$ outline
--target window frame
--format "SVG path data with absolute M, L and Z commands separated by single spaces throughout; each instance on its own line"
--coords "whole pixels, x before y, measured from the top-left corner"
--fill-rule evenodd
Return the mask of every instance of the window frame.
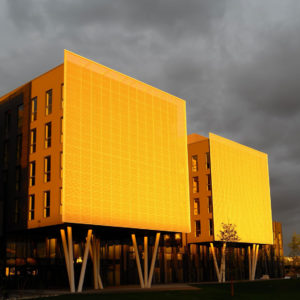
M 46 116 L 52 114 L 52 106 L 53 94 L 52 89 L 50 89 L 46 91 L 45 108 L 45 114 Z

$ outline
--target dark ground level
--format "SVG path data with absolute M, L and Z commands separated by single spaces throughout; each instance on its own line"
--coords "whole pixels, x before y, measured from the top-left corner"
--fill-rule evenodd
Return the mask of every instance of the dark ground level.
M 157 300 L 182 299 L 202 299 L 206 300 L 215 299 L 262 299 L 266 300 L 271 299 L 300 299 L 300 279 L 283 279 L 279 280 L 270 280 L 249 282 L 249 281 L 230 283 L 221 284 L 215 283 L 187 284 L 179 284 L 161 285 L 153 286 L 153 289 L 143 290 L 136 286 L 132 287 L 119 287 L 108 288 L 102 291 L 96 292 L 88 291 L 78 294 L 64 294 L 66 291 L 32 291 L 7 291 L 10 298 L 19 298 L 20 296 L 28 299 L 31 297 L 36 299 L 37 295 L 41 297 L 37 299 L 59 300 L 61 299 L 74 300 L 79 300 L 88 299 L 86 300 L 107 299 L 111 300 L 118 299 L 153 299 Z M 231 297 L 232 287 L 235 295 Z M 54 297 L 50 296 L 58 295 Z

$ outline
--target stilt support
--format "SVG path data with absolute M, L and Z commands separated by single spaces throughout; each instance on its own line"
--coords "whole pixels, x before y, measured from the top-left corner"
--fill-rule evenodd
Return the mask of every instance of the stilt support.
M 86 267 L 89 251 L 91 238 L 92 234 L 92 229 L 88 230 L 88 234 L 87 236 L 85 248 L 83 260 L 81 270 L 79 282 L 78 287 L 78 292 L 82 292 L 82 289 L 85 275 Z
M 253 244 L 252 251 L 250 246 L 248 246 L 248 250 L 249 268 L 249 280 L 255 280 L 255 276 L 257 263 L 259 249 L 259 245 Z
M 221 283 L 221 276 L 218 265 L 216 257 L 213 243 L 210 243 L 210 245 L 213 257 L 214 264 L 217 277 L 219 283 L 220 281 Z
M 103 286 L 100 274 L 100 240 L 93 236 L 90 250 L 90 253 L 93 264 L 94 284 L 94 289 L 103 289 Z
M 150 271 L 148 275 L 148 237 L 144 237 L 144 277 L 143 275 L 139 256 L 138 249 L 136 241 L 136 237 L 135 234 L 131 234 L 134 249 L 135 253 L 137 266 L 139 277 L 141 288 L 150 288 L 151 286 L 154 270 L 160 238 L 160 233 L 157 233 L 156 236 L 155 244 L 151 262 Z
M 67 230 L 68 241 L 67 241 L 64 229 L 61 229 L 61 235 L 64 252 L 66 265 L 68 276 L 69 281 L 70 289 L 71 292 L 75 292 L 75 286 L 74 271 L 73 252 L 72 230 L 72 227 L 69 226 L 68 225 Z

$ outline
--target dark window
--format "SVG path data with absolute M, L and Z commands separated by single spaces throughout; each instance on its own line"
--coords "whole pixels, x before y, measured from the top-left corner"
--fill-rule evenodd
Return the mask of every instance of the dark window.
M 192 178 L 193 188 L 193 193 L 198 193 L 199 191 L 199 180 L 197 175 L 196 177 L 194 177 Z
M 35 97 L 31 99 L 31 121 L 35 121 L 37 118 L 37 97 Z
M 44 216 L 45 218 L 50 216 L 50 191 L 45 191 L 44 194 Z
M 48 156 L 46 158 L 45 156 L 44 163 L 44 180 L 45 182 L 49 182 L 51 179 L 51 158 L 52 157 Z
M 208 151 L 206 154 L 206 168 L 209 169 L 210 169 L 210 154 Z
M 60 120 L 60 138 L 62 144 L 63 142 L 63 117 L 61 117 Z
M 30 171 L 29 180 L 29 184 L 30 186 L 34 186 L 35 184 L 35 167 L 36 169 L 35 161 L 31 161 L 33 162 L 30 162 Z
M 7 137 L 10 130 L 11 124 L 11 111 L 7 111 L 5 112 L 4 121 L 4 133 L 6 137 Z
M 20 167 L 16 167 L 16 181 L 15 183 L 16 191 L 20 191 L 21 183 L 21 169 Z
M 33 128 L 30 132 L 30 153 L 35 153 L 36 151 L 36 127 L 34 130 Z
M 62 179 L 63 175 L 63 152 L 60 152 L 60 176 Z
M 211 219 L 209 219 L 209 233 L 212 237 L 213 233 L 213 220 Z
M 25 105 L 21 104 L 18 106 L 18 110 L 17 121 L 18 129 L 21 129 L 23 124 L 24 107 L 24 106 Z
M 64 83 L 62 83 L 61 86 L 61 106 L 63 109 L 64 99 L 64 94 L 63 96 L 64 90 Z
M 33 194 L 34 195 L 29 195 L 29 220 L 34 220 L 35 208 L 35 195 Z
M 210 190 L 211 190 L 211 176 L 209 173 L 207 176 L 207 189 Z
M 7 141 L 4 142 L 3 155 L 3 166 L 4 168 L 8 168 L 9 154 L 9 149 L 8 151 L 9 146 L 9 142 Z
M 18 135 L 17 138 L 17 144 L 16 159 L 17 164 L 20 164 L 22 151 L 22 135 Z
M 45 110 L 46 115 L 48 115 L 52 113 L 52 88 L 50 91 L 49 89 L 46 93 L 46 106 L 45 104 L 46 112 Z
M 208 198 L 208 212 L 211 213 L 212 213 L 213 208 L 212 205 L 212 198 L 210 195 Z
M 15 204 L 14 219 L 14 223 L 17 224 L 19 223 L 20 219 L 20 199 L 16 198 L 18 199 L 15 199 Z
M 194 215 L 199 215 L 200 213 L 200 203 L 199 198 L 194 198 Z
M 45 148 L 47 148 L 51 147 L 51 137 L 52 133 L 51 122 L 50 122 L 46 124 L 45 127 Z
M 201 234 L 201 224 L 200 220 L 196 220 L 195 223 L 195 233 L 196 237 L 199 237 Z

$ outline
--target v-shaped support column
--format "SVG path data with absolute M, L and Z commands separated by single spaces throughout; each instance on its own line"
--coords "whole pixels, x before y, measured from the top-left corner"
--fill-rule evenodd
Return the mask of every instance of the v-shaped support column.
M 100 271 L 100 240 L 98 239 L 94 236 L 92 236 L 92 243 L 90 249 L 89 248 L 91 258 L 93 263 L 94 284 L 94 289 L 103 289 L 102 278 L 101 280 Z
M 68 240 L 68 245 L 66 238 L 65 231 L 64 229 L 60 229 L 63 246 L 65 257 L 66 266 L 67 270 L 70 288 L 70 292 L 75 292 L 75 286 L 74 271 L 73 254 L 73 250 L 72 231 L 72 227 L 68 226 L 67 228 Z
M 222 249 L 221 264 L 219 269 L 216 257 L 213 243 L 210 243 L 210 245 L 213 257 L 214 264 L 218 280 L 218 282 L 225 282 L 225 257 L 226 247 L 226 243 L 223 243 Z
M 135 234 L 132 234 L 132 240 L 135 253 L 139 277 L 141 288 L 150 288 L 151 286 L 153 275 L 157 253 L 160 237 L 160 233 L 157 233 L 156 236 L 155 244 L 151 262 L 150 271 L 148 275 L 148 237 L 144 237 L 144 277 L 143 275 L 140 261 L 138 249 L 136 241 L 136 237 Z
M 255 276 L 257 263 L 259 247 L 259 245 L 253 244 L 252 251 L 250 246 L 248 246 L 248 251 L 249 269 L 249 280 L 255 280 Z

